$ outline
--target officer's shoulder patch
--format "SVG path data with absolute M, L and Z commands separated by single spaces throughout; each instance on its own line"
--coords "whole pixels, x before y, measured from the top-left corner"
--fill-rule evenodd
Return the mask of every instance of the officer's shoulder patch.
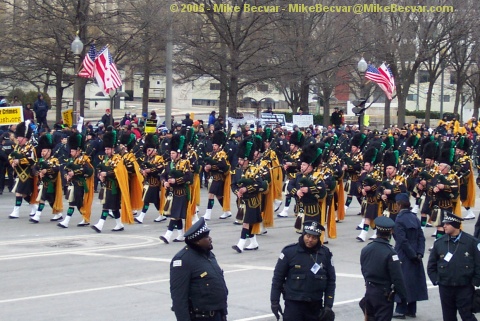
M 280 258 L 282 261 L 285 256 L 283 252 L 281 252 L 279 256 L 279 260 Z
M 174 267 L 178 267 L 182 266 L 182 260 L 175 260 L 172 262 L 172 266 Z
M 399 260 L 398 255 L 394 254 L 396 255 L 392 255 L 392 260 L 394 261 L 398 261 Z

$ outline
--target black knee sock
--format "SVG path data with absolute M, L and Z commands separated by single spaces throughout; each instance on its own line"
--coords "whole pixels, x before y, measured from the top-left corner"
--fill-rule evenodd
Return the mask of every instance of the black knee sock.
M 347 200 L 346 201 L 345 206 L 349 207 L 351 203 L 353 198 L 351 197 L 353 196 L 347 196 Z
M 67 211 L 67 216 L 71 216 L 70 217 L 73 215 L 74 211 L 74 207 L 69 207 Z
M 168 226 L 167 230 L 172 231 L 177 228 L 177 220 L 175 220 L 171 219 Z
M 255 235 L 252 234 L 253 226 L 251 223 L 249 226 L 248 233 L 249 237 L 253 237 Z
M 149 208 L 149 204 L 144 204 L 143 209 L 142 207 L 142 212 L 145 213 L 147 212 Z
M 242 228 L 241 235 L 241 239 L 247 239 L 249 236 L 249 229 L 245 228 Z
M 207 209 L 212 209 L 214 204 L 214 199 L 210 199 L 208 200 Z
M 363 230 L 368 231 L 369 229 L 369 224 L 364 224 L 363 229 Z
M 182 219 L 178 219 L 180 220 L 177 220 L 177 224 L 176 226 L 177 230 L 182 230 L 183 228 L 183 223 Z
M 289 195 L 287 197 L 286 195 L 285 203 L 285 207 L 289 207 L 291 202 L 292 197 Z
M 105 209 L 103 211 L 102 209 L 101 218 L 101 219 L 106 220 L 107 216 L 108 216 L 109 210 Z
M 113 214 L 115 219 L 121 218 L 120 217 L 120 210 L 113 210 L 112 212 Z
M 40 203 L 37 210 L 40 212 L 44 209 L 45 205 L 44 203 Z
M 32 196 L 28 195 L 24 197 L 24 200 L 28 203 L 30 203 L 31 197 Z
M 218 201 L 221 207 L 223 207 L 223 197 L 221 198 L 219 198 Z
M 15 206 L 21 206 L 22 201 L 22 197 L 21 196 L 17 196 L 15 200 Z
M 424 227 L 426 226 L 427 222 L 427 218 L 426 216 L 422 216 L 421 219 L 421 226 Z

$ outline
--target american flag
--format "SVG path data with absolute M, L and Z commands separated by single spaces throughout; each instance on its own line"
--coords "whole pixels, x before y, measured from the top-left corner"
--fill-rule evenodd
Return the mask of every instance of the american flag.
M 88 78 L 93 78 L 94 74 L 94 63 L 96 56 L 96 49 L 95 44 L 91 44 L 90 48 L 82 63 L 83 68 L 82 69 L 78 74 L 79 77 Z
M 393 100 L 392 99 L 393 90 L 391 84 L 390 79 L 382 74 L 376 67 L 372 65 L 368 65 L 368 66 L 367 70 L 365 74 L 365 78 L 370 80 L 376 83 L 384 92 L 389 100 Z
M 113 59 L 109 52 L 107 47 L 104 47 L 100 53 L 95 60 L 95 69 L 94 71 L 95 77 L 99 86 L 105 94 L 109 94 L 110 90 L 118 88 L 122 86 L 122 81 L 117 69 L 114 63 L 113 64 Z

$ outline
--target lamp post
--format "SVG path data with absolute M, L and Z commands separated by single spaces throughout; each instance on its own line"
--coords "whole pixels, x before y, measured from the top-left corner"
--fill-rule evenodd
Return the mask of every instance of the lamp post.
M 79 95 L 80 91 L 79 87 L 80 83 L 78 79 L 78 75 L 77 71 L 79 67 L 80 56 L 83 50 L 84 44 L 80 39 L 77 31 L 77 35 L 71 44 L 71 50 L 74 55 L 74 83 L 73 106 L 73 121 L 76 123 L 78 120 L 78 111 L 80 108 L 80 99 Z
M 360 61 L 359 61 L 357 65 L 357 69 L 360 74 L 361 79 L 360 80 L 360 96 L 359 101 L 363 101 L 362 105 L 355 107 L 360 107 L 359 120 L 359 129 L 361 133 L 363 131 L 364 119 L 365 105 L 366 101 L 365 96 L 366 98 L 365 91 L 365 84 L 364 80 L 365 72 L 367 71 L 368 65 L 364 58 L 362 57 Z
M 443 115 L 444 99 L 444 80 L 445 60 L 445 54 L 446 50 L 444 49 L 442 49 L 440 53 L 441 55 L 441 85 L 440 104 L 440 119 L 443 119 Z

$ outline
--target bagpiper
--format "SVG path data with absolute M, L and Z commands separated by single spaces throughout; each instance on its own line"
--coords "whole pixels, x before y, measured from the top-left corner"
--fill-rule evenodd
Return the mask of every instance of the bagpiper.
M 400 170 L 403 176 L 406 177 L 407 185 L 407 189 L 411 196 L 415 197 L 415 204 L 412 210 L 413 213 L 418 213 L 420 200 L 416 192 L 415 185 L 415 181 L 418 176 L 419 170 L 422 167 L 421 162 L 421 158 L 416 151 L 419 142 L 419 138 L 416 134 L 412 134 L 405 142 L 405 152 L 402 156 L 401 161 L 401 166 Z
M 350 149 L 351 149 L 350 153 L 346 153 L 346 156 L 344 160 L 345 164 L 344 163 L 343 169 L 350 179 L 347 181 L 345 190 L 347 193 L 347 198 L 345 204 L 345 211 L 348 209 L 354 197 L 356 197 L 359 204 L 362 205 L 361 196 L 358 191 L 359 177 L 362 168 L 363 156 L 361 151 L 366 142 L 366 135 L 361 133 L 357 133 L 351 138 Z M 363 219 L 362 222 L 359 226 L 363 226 Z
M 158 145 L 157 136 L 149 133 L 145 138 L 144 149 L 145 157 L 142 163 L 140 171 L 144 178 L 144 188 L 142 200 L 143 202 L 142 212 L 135 218 L 135 222 L 142 224 L 147 211 L 148 211 L 150 204 L 153 204 L 160 214 L 158 218 L 154 219 L 155 222 L 161 222 L 167 219 L 162 215 L 163 211 L 161 207 L 160 192 L 161 192 L 160 183 L 161 185 L 160 176 L 164 169 L 164 160 L 162 156 L 157 155 L 157 149 Z
M 238 209 L 241 214 L 236 217 L 243 222 L 242 230 L 238 243 L 231 247 L 240 254 L 245 250 L 257 250 L 259 245 L 256 239 L 256 234 L 253 230 L 254 226 L 262 222 L 261 208 L 262 206 L 262 192 L 266 190 L 267 184 L 263 179 L 263 175 L 261 175 L 261 171 L 266 169 L 254 165 L 253 160 L 256 148 L 254 139 L 245 139 L 239 144 L 237 152 L 239 166 L 235 169 L 232 180 L 231 188 L 233 192 L 237 197 L 237 203 Z M 245 248 L 246 240 L 250 240 L 250 244 Z
M 38 177 L 39 181 L 38 196 L 39 206 L 34 216 L 30 218 L 30 222 L 35 223 L 39 222 L 46 201 L 51 205 L 53 217 L 52 217 L 51 221 L 57 221 L 62 218 L 63 205 L 62 198 L 62 181 L 60 171 L 60 161 L 56 158 L 52 156 L 52 150 L 54 146 L 53 139 L 51 135 L 47 133 L 39 138 L 38 145 L 38 149 L 41 153 L 41 157 L 34 167 L 33 172 Z
M 183 222 L 186 218 L 190 199 L 190 187 L 193 177 L 192 171 L 189 160 L 184 157 L 186 149 L 186 137 L 182 135 L 174 134 L 170 142 L 170 162 L 166 164 L 164 173 L 162 175 L 162 181 L 168 195 L 165 207 L 164 215 L 169 216 L 170 220 L 167 230 L 160 238 L 164 243 L 169 244 L 171 240 L 174 230 L 178 230 L 178 236 L 172 241 L 177 242 L 185 242 L 184 233 Z
M 290 153 L 286 154 L 283 160 L 283 167 L 286 174 L 286 185 L 288 186 L 291 182 L 295 180 L 296 175 L 300 170 L 300 157 L 302 152 L 301 148 L 304 144 L 305 139 L 303 134 L 299 131 L 294 131 L 291 135 L 289 139 L 289 145 Z M 293 197 L 290 193 L 286 193 L 285 200 L 284 209 L 276 217 L 283 218 L 288 217 L 288 212 L 292 198 Z
M 142 195 L 143 189 L 143 182 L 144 178 L 140 172 L 140 167 L 137 159 L 133 151 L 136 141 L 135 134 L 131 133 L 123 133 L 120 138 L 118 147 L 119 153 L 122 157 L 123 161 L 128 173 L 129 195 L 130 198 L 132 211 L 135 213 L 143 207 Z
M 424 166 L 422 170 L 421 170 L 415 183 L 416 183 L 417 193 L 420 199 L 420 203 L 419 207 L 421 215 L 421 225 L 423 230 L 427 225 L 427 217 L 431 214 L 431 210 L 430 205 L 431 199 L 427 192 L 428 190 L 428 185 L 433 177 L 438 173 L 437 165 L 435 161 L 438 156 L 438 146 L 436 142 L 431 141 L 424 144 L 422 148 L 422 157 L 424 161 Z
M 197 139 L 197 135 L 196 135 L 193 127 L 187 128 L 186 136 L 187 152 L 185 157 L 190 163 L 191 168 L 193 177 L 192 182 L 189 186 L 190 190 L 190 198 L 188 211 L 184 229 L 186 231 L 195 223 L 198 221 L 198 215 L 200 203 L 200 194 L 201 184 L 200 175 L 201 167 L 200 163 L 199 156 L 196 149 Z
M 361 208 L 362 216 L 364 219 L 364 224 L 360 233 L 356 239 L 362 242 L 365 242 L 370 227 L 375 227 L 373 223 L 378 216 L 378 212 L 379 210 L 377 194 L 379 186 L 383 178 L 381 173 L 376 166 L 382 159 L 382 152 L 380 146 L 376 145 L 372 145 L 372 147 L 368 148 L 363 155 L 364 166 L 359 179 L 360 184 L 358 186 L 359 193 L 361 194 L 363 199 Z M 375 239 L 377 230 L 375 228 L 373 234 L 369 239 Z
M 103 135 L 103 146 L 105 150 L 105 156 L 102 162 L 98 167 L 98 175 L 102 185 L 103 192 L 101 217 L 97 223 L 90 227 L 98 233 L 101 233 L 110 210 L 115 218 L 116 226 L 111 230 L 114 232 L 124 231 L 124 227 L 123 223 L 133 224 L 133 215 L 131 207 L 129 187 L 128 174 L 124 161 L 121 155 L 115 153 L 115 149 L 117 145 L 117 132 L 114 130 Z
M 468 155 L 471 143 L 468 137 L 461 136 L 456 140 L 455 149 L 456 159 L 453 168 L 460 181 L 460 199 L 468 214 L 464 218 L 464 220 L 471 220 L 476 218 L 471 208 L 475 206 L 476 190 L 473 169 L 473 165 L 471 157 Z
M 309 144 L 302 152 L 300 157 L 301 165 L 300 172 L 296 174 L 295 179 L 290 181 L 287 187 L 287 191 L 291 196 L 296 198 L 297 203 L 295 207 L 295 213 L 297 213 L 297 218 L 294 226 L 300 234 L 304 221 L 313 221 L 320 223 L 321 218 L 320 201 L 325 198 L 327 192 L 325 184 L 319 172 L 315 170 L 321 161 L 322 150 L 313 144 Z
M 274 139 L 273 131 L 270 127 L 266 127 L 264 132 L 262 134 L 262 139 L 264 146 L 264 152 L 262 158 L 265 162 L 270 172 L 271 181 L 269 184 L 269 193 L 273 194 L 269 197 L 273 199 L 274 204 L 273 209 L 275 213 L 279 210 L 282 203 L 282 196 L 283 175 L 279 159 L 276 152 L 271 147 L 272 142 Z
M 431 218 L 433 225 L 437 227 L 436 237 L 437 239 L 443 236 L 445 233 L 442 222 L 444 217 L 444 212 L 452 212 L 457 215 L 459 214 L 460 205 L 456 210 L 454 202 L 457 198 L 459 194 L 459 180 L 452 168 L 454 161 L 455 150 L 451 144 L 447 144 L 441 150 L 438 159 L 438 163 L 437 174 L 430 180 L 427 191 L 430 201 L 429 207 L 432 209 L 431 214 Z
M 14 207 L 12 212 L 9 216 L 10 219 L 15 219 L 19 218 L 19 212 L 22 202 L 22 198 L 32 206 L 30 215 L 34 215 L 37 209 L 37 206 L 32 199 L 32 195 L 34 192 L 34 180 L 32 174 L 32 169 L 37 160 L 36 152 L 34 146 L 31 144 L 30 139 L 32 135 L 32 130 L 30 127 L 30 122 L 26 121 L 18 124 L 15 130 L 15 135 L 17 142 L 13 150 L 8 157 L 9 161 L 17 176 L 14 188 L 12 190 L 15 194 L 16 198 Z
M 386 151 L 383 157 L 383 163 L 385 171 L 385 177 L 381 183 L 378 192 L 379 199 L 382 203 L 383 211 L 383 215 L 390 217 L 394 222 L 399 212 L 399 207 L 395 200 L 396 195 L 407 192 L 406 181 L 404 177 L 398 173 L 399 159 L 399 150 L 393 151 Z
M 68 144 L 70 148 L 70 155 L 71 157 L 65 165 L 65 177 L 68 185 L 66 197 L 69 203 L 69 207 L 67 211 L 67 215 L 63 221 L 57 224 L 58 227 L 64 228 L 68 228 L 72 216 L 74 212 L 74 207 L 78 207 L 77 208 L 84 218 L 76 225 L 81 227 L 90 225 L 91 210 L 94 193 L 94 178 L 93 176 L 94 170 L 91 164 L 88 156 L 84 155 L 84 137 L 78 133 L 72 133 L 68 139 Z
M 222 148 L 226 141 L 226 134 L 222 131 L 214 131 L 212 140 L 213 150 L 210 156 L 204 158 L 204 164 L 205 162 L 204 171 L 209 174 L 208 193 L 208 202 L 206 211 L 204 215 L 204 220 L 210 220 L 215 196 L 222 207 L 223 213 L 220 217 L 220 219 L 226 219 L 232 216 L 230 209 L 230 187 L 231 183 L 230 166 L 227 153 Z

